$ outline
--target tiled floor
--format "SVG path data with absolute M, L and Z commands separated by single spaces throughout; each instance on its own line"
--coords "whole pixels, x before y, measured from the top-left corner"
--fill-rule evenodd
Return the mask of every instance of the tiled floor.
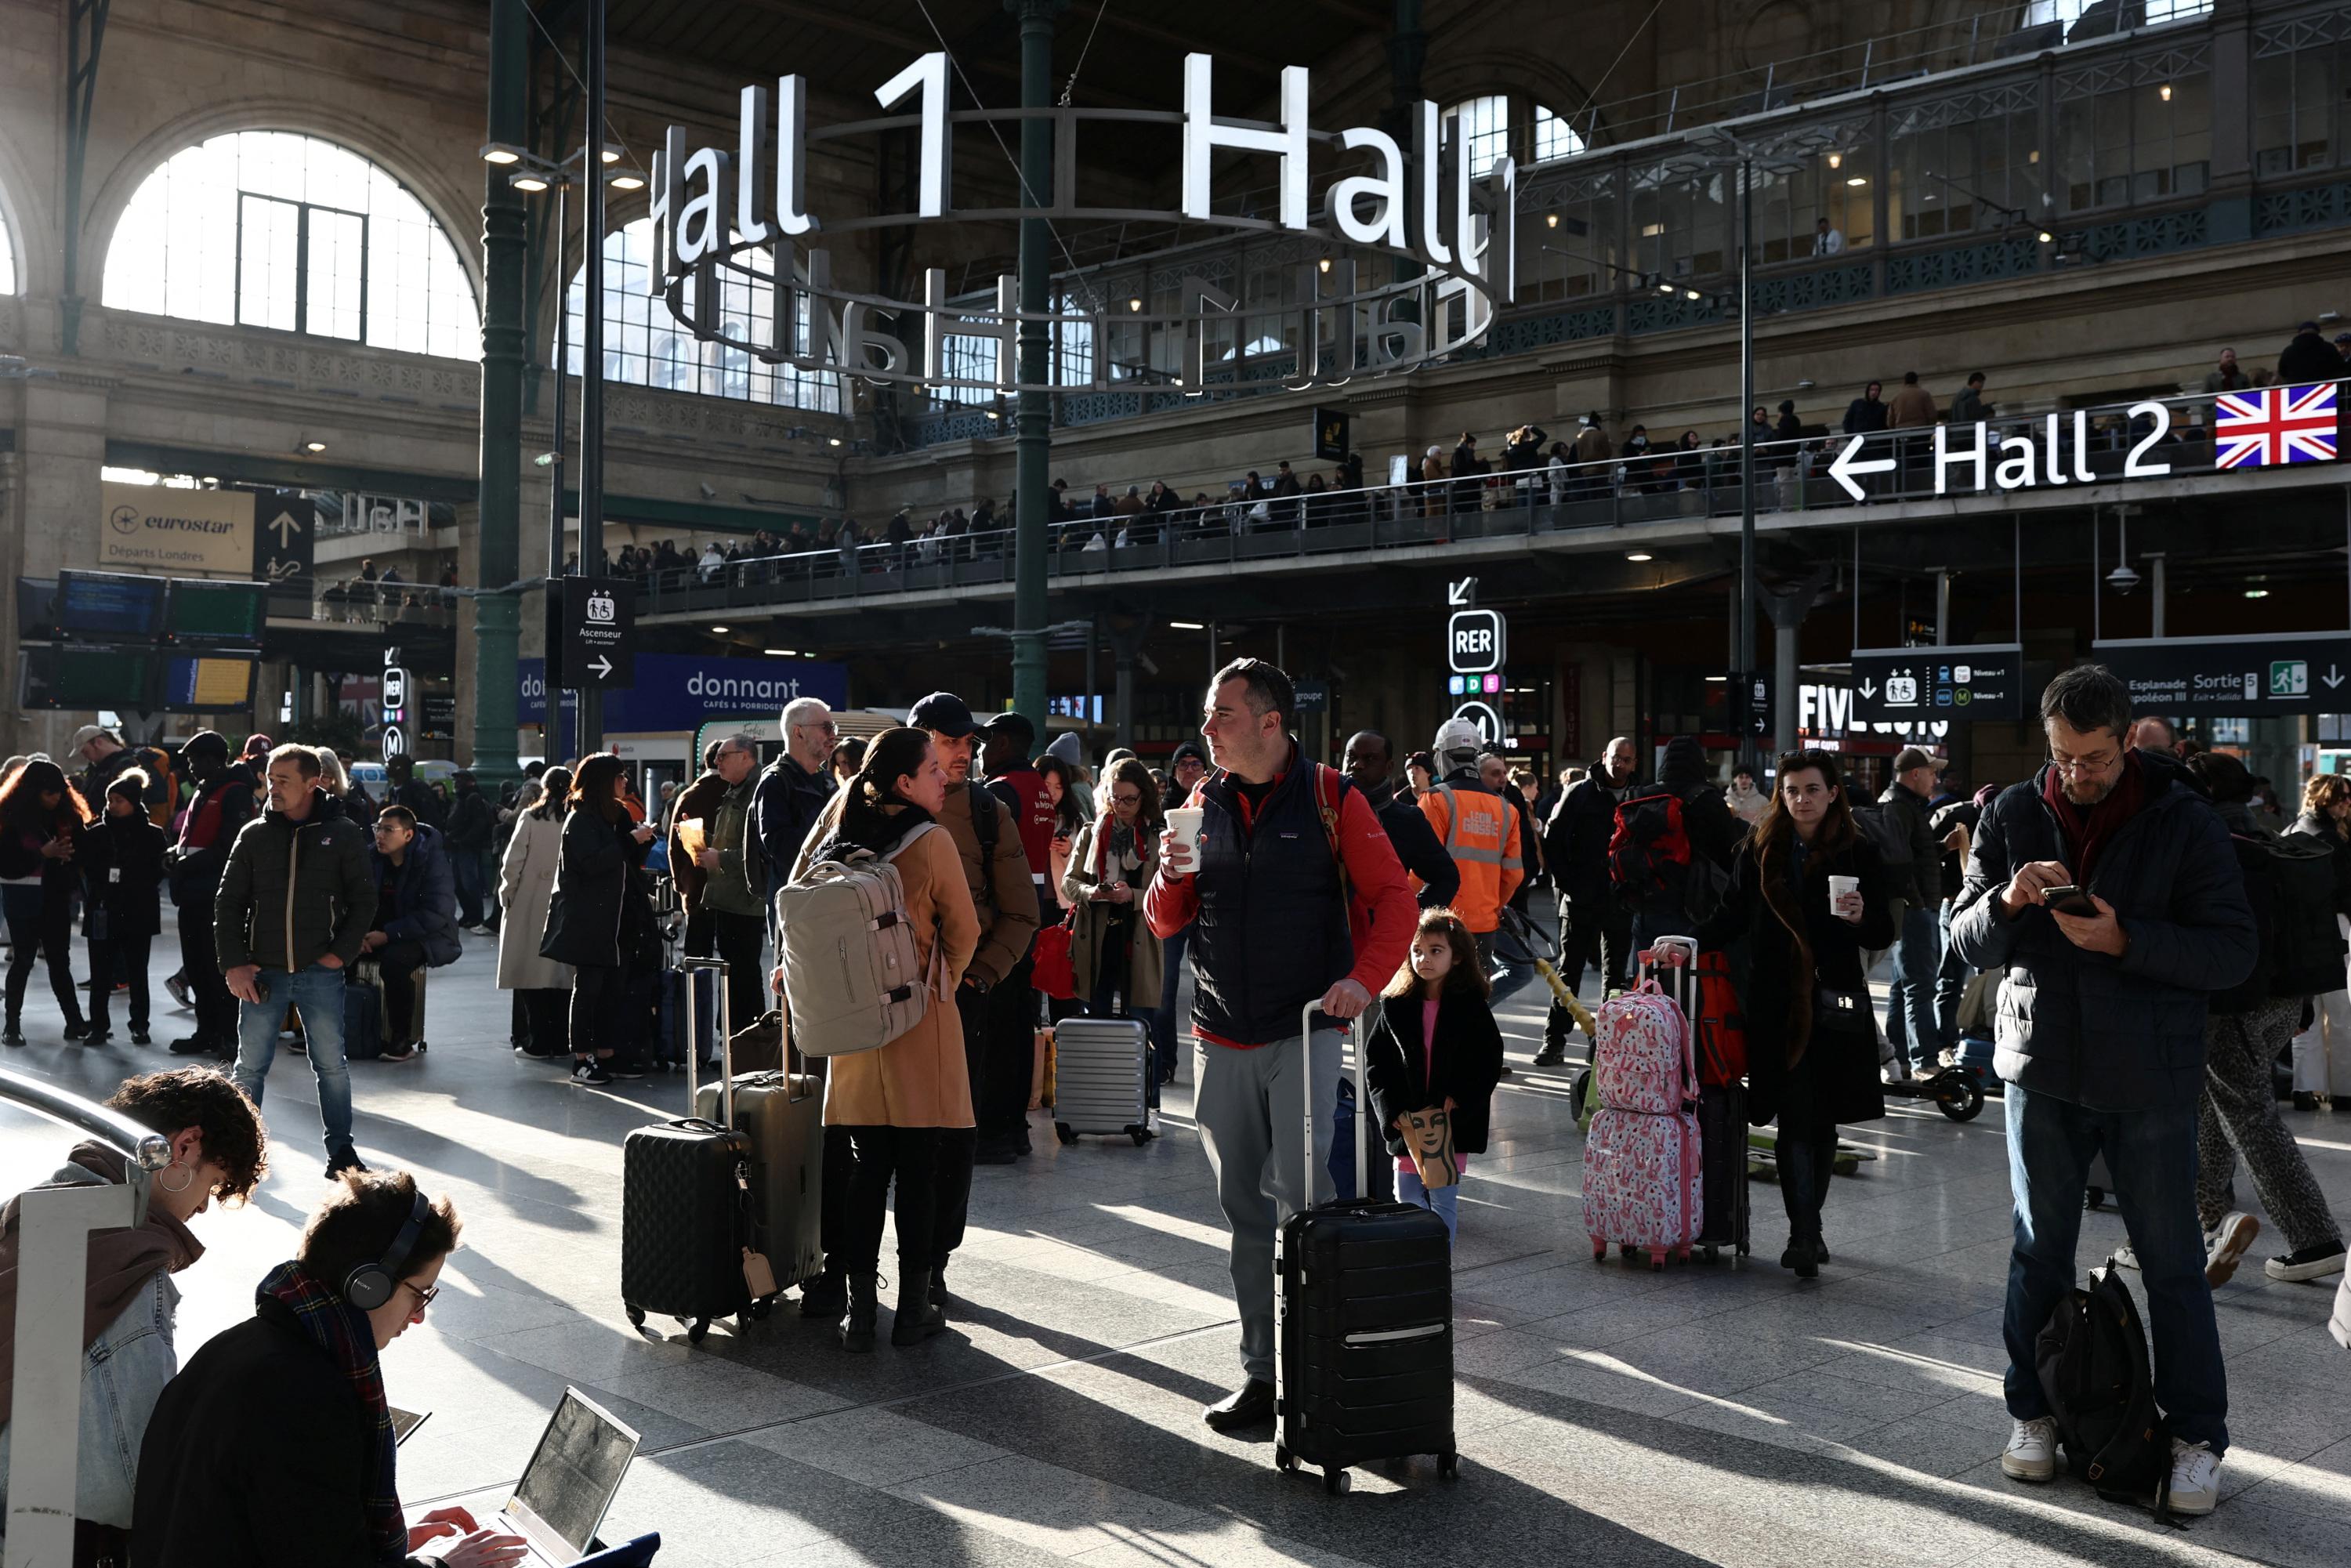
M 1755 1260 L 1650 1271 L 1590 1261 L 1576 1204 L 1581 1154 L 1561 1073 L 1530 1068 L 1540 1015 L 1522 997 L 1504 1015 L 1520 1070 L 1498 1096 L 1495 1149 L 1469 1172 L 1457 1268 L 1461 1485 L 1441 1487 L 1428 1460 L 1363 1471 L 1345 1500 L 1272 1470 L 1270 1444 L 1217 1437 L 1197 1417 L 1238 1372 L 1221 1228 L 1182 1084 L 1168 1096 L 1165 1136 L 1147 1148 L 1091 1139 L 1064 1149 L 1043 1125 L 1024 1166 L 979 1172 L 953 1333 L 919 1349 L 854 1357 L 788 1312 L 690 1348 L 667 1322 L 632 1332 L 616 1293 L 620 1140 L 648 1115 L 683 1113 L 675 1079 L 583 1092 L 511 1053 L 487 942 L 432 981 L 432 1051 L 407 1066 L 356 1065 L 360 1146 L 372 1162 L 406 1162 L 456 1197 L 467 1225 L 430 1322 L 386 1354 L 392 1401 L 436 1414 L 401 1455 L 404 1499 L 497 1500 L 567 1382 L 637 1425 L 645 1439 L 605 1533 L 660 1529 L 665 1565 L 1213 1565 L 1558 1562 L 1758 1564 L 2351 1563 L 2351 1360 L 2323 1330 L 2333 1286 L 2270 1284 L 2254 1262 L 2219 1295 L 2236 1437 L 2219 1513 L 2179 1532 L 2068 1483 L 2027 1490 L 2001 1479 L 1999 1312 L 2009 1229 L 2003 1138 L 1997 1103 L 1970 1126 L 1908 1103 L 1853 1137 L 1881 1156 L 1834 1190 L 1826 1218 L 1836 1260 L 1809 1287 L 1773 1266 L 1784 1233 L 1774 1187 L 1756 1185 Z M 248 1312 L 252 1281 L 289 1250 L 320 1171 L 312 1082 L 300 1058 L 283 1056 L 268 1081 L 276 1170 L 250 1209 L 198 1219 L 209 1255 L 184 1278 L 183 1351 Z M 37 994 L 12 1066 L 98 1093 L 164 1053 L 57 1044 L 54 1008 Z M 2289 1117 L 2339 1211 L 2351 1210 L 2351 1114 Z M 0 1107 L 0 1190 L 13 1191 L 53 1166 L 63 1142 L 44 1125 Z M 2111 1212 L 2087 1219 L 2084 1257 L 2121 1239 Z

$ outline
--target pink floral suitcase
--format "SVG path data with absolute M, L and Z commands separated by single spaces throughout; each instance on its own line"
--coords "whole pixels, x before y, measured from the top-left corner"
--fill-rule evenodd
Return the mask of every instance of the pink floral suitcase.
M 1581 1199 L 1595 1260 L 1604 1260 L 1611 1245 L 1646 1249 L 1652 1270 L 1662 1270 L 1668 1255 L 1686 1260 L 1703 1219 L 1700 1133 L 1694 1109 L 1699 1093 L 1685 996 L 1695 966 L 1695 943 L 1667 937 L 1642 956 L 1643 977 L 1639 989 L 1604 1007 L 1600 1020 L 1595 1082 L 1602 1103 L 1586 1135 Z M 1675 973 L 1675 995 L 1669 996 L 1648 975 L 1652 960 Z

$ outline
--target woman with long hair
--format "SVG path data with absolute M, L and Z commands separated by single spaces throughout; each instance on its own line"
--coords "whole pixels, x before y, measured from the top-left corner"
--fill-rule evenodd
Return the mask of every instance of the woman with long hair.
M 942 1166 L 943 1132 L 976 1125 L 956 988 L 978 944 L 980 926 L 959 852 L 935 819 L 946 801 L 948 779 L 929 733 L 920 729 L 895 728 L 874 739 L 845 789 L 837 828 L 812 860 L 834 860 L 861 850 L 892 862 L 899 874 L 920 973 L 932 994 L 925 1015 L 914 1027 L 875 1050 L 834 1057 L 827 1076 L 823 1124 L 846 1129 L 853 1155 L 842 1257 L 849 1287 L 848 1316 L 840 1332 L 845 1350 L 872 1352 L 878 1308 L 878 1267 L 884 1218 L 894 1180 L 899 1292 L 890 1343 L 914 1344 L 945 1328 L 944 1306 L 931 1290 L 943 1190 L 953 1177 Z
M 1053 808 L 1052 862 L 1047 870 L 1049 890 L 1061 889 L 1080 833 L 1089 821 L 1086 791 L 1078 780 L 1076 771 L 1061 758 L 1047 754 L 1037 758 L 1034 767 L 1044 782 L 1046 798 Z
M 537 800 L 516 815 L 501 864 L 498 894 L 502 915 L 498 951 L 497 984 L 515 994 L 523 1013 L 522 1051 L 532 1057 L 552 1058 L 565 1053 L 569 1034 L 568 1012 L 574 979 L 571 966 L 541 956 L 540 942 L 548 924 L 561 851 L 564 813 L 573 777 L 569 768 L 549 767 L 533 785 L 540 791 Z
M 1834 754 L 1808 748 L 1782 755 L 1771 807 L 1740 849 L 1721 907 L 1697 933 L 1702 946 L 1719 950 L 1747 937 L 1750 960 L 1741 995 L 1749 1053 L 1749 1117 L 1757 1126 L 1778 1119 L 1777 1166 L 1791 1236 L 1781 1264 L 1808 1281 L 1829 1258 L 1819 1218 L 1830 1182 L 1839 1124 L 1879 1119 L 1885 1113 L 1879 1078 L 1876 1027 L 1865 974 L 1864 951 L 1891 946 L 1894 932 L 1886 877 L 1876 848 L 1855 828 Z
M 632 887 L 631 873 L 657 828 L 634 820 L 625 805 L 626 764 L 613 753 L 600 752 L 582 758 L 570 784 L 545 927 L 537 950 L 541 957 L 573 967 L 568 1034 L 577 1082 L 594 1086 L 644 1074 L 642 1061 L 620 1050 L 629 1040 L 631 1014 L 626 1003 L 629 956 L 653 916 Z
M 2351 1107 L 2351 989 L 2335 988 L 2313 998 L 2310 1023 L 2297 1032 L 2293 1042 L 2293 1103 L 2298 1111 L 2315 1110 L 2320 1094 L 2331 1095 L 2339 1107 Z M 2315 774 L 2305 783 L 2301 812 L 2287 834 L 2315 839 L 2334 851 L 2335 894 L 2338 930 L 2351 939 L 2351 779 L 2338 774 Z
M 1106 814 L 1079 829 L 1059 891 L 1075 914 L 1071 955 L 1080 998 L 1086 1000 L 1092 1017 L 1137 1016 L 1151 1025 L 1155 1040 L 1162 1034 L 1156 1017 L 1164 979 L 1164 945 L 1142 916 L 1144 897 L 1158 870 L 1158 845 L 1165 826 L 1159 794 L 1147 768 L 1130 754 L 1108 768 Z M 1158 1104 L 1160 1077 L 1172 1063 L 1158 1062 L 1147 1076 L 1149 1105 Z
M 0 1043 L 22 1048 L 21 1012 L 37 956 L 46 961 L 51 986 L 65 1020 L 64 1039 L 81 1040 L 89 1033 L 70 970 L 71 912 L 80 876 L 74 863 L 76 833 L 93 820 L 91 810 L 55 762 L 38 757 L 25 763 L 0 783 L 0 909 L 10 933 L 11 947 L 5 979 L 5 1016 Z

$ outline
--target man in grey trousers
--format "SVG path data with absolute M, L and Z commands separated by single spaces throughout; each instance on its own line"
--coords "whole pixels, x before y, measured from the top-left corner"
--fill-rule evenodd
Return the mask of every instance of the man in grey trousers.
M 1356 1019 L 1404 963 L 1419 913 L 1400 863 L 1371 804 L 1337 772 L 1305 758 L 1290 732 L 1295 693 L 1286 674 L 1261 660 L 1239 659 L 1218 671 L 1208 690 L 1202 727 L 1216 770 L 1198 789 L 1203 819 L 1198 844 L 1171 830 L 1144 905 L 1147 921 L 1163 938 L 1193 923 L 1197 1124 L 1228 1228 L 1246 1384 L 1204 1413 L 1208 1425 L 1226 1432 L 1267 1424 L 1274 1417 L 1274 1240 L 1283 1219 L 1332 1193 L 1327 1168 L 1341 1057 L 1339 1030 L 1317 1026 L 1308 1045 L 1300 1036 L 1305 1009 L 1314 1006 L 1325 1023 Z M 1314 1111 L 1313 1155 L 1308 1161 L 1301 1124 L 1310 1103 Z

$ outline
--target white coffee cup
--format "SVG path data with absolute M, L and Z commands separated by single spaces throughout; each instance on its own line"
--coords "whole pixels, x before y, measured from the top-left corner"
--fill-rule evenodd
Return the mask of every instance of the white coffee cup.
M 1829 894 L 1833 908 L 1848 894 L 1859 893 L 1859 880 L 1856 876 L 1831 874 L 1828 879 Z
M 1196 807 L 1177 807 L 1165 812 L 1168 830 L 1186 849 L 1189 863 L 1186 869 L 1197 870 L 1205 815 L 1204 808 Z

